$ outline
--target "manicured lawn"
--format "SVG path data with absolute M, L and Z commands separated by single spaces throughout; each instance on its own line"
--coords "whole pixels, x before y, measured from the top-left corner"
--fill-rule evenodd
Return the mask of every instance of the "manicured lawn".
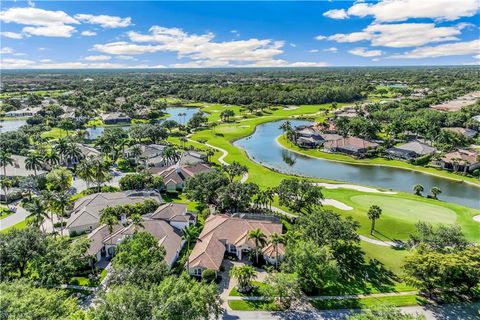
M 463 176 L 458 174 L 431 167 L 414 165 L 404 161 L 387 159 L 379 157 L 364 159 L 356 159 L 344 154 L 332 153 L 324 152 L 318 149 L 305 149 L 299 147 L 287 140 L 285 136 L 280 136 L 277 140 L 282 146 L 292 151 L 302 154 L 323 159 L 354 164 L 391 166 L 398 168 L 409 169 L 407 170 L 417 171 L 441 177 L 458 181 L 466 181 L 475 184 L 480 185 L 480 181 L 476 178 Z
M 27 225 L 28 220 L 29 222 L 29 218 L 26 219 L 16 224 L 4 229 L 0 231 L 0 233 L 6 233 L 11 230 L 13 229 L 17 229 L 19 230 L 24 229 Z
M 0 207 L 0 220 L 1 220 L 11 215 L 12 213 L 13 215 L 13 212 L 9 210 L 10 209 L 4 207 Z
M 375 297 L 371 297 L 351 299 L 339 299 L 317 300 L 312 300 L 311 303 L 314 307 L 320 310 L 344 309 L 348 309 L 369 308 L 381 305 L 390 305 L 399 307 L 402 306 L 410 306 L 421 305 L 426 304 L 426 301 L 422 298 L 416 295 L 403 295 L 401 296 Z
M 250 292 L 246 294 L 245 294 L 238 292 L 236 288 L 234 288 L 230 291 L 229 295 L 232 296 L 264 296 L 264 293 L 268 285 L 264 283 L 256 281 L 252 281 L 252 285 L 255 286 L 255 289 L 254 289 Z
M 76 277 L 72 277 L 69 282 L 69 284 L 81 286 L 90 286 L 90 282 L 88 278 L 87 277 L 83 277 L 80 276 Z
M 51 139 L 57 139 L 62 138 L 67 136 L 67 132 L 65 130 L 58 128 L 53 128 L 49 131 L 45 132 L 44 131 L 41 135 L 42 138 Z M 73 131 L 69 133 L 70 135 L 74 134 L 74 131 Z
M 342 295 L 374 294 L 381 293 L 404 292 L 408 292 L 417 291 L 417 289 L 404 283 L 392 281 L 390 282 L 386 281 L 380 284 L 375 284 L 366 282 L 358 283 L 346 283 L 341 286 L 338 283 L 329 288 L 323 290 L 317 295 L 327 295 L 331 296 Z
M 404 259 L 408 253 L 408 250 L 401 250 L 390 247 L 385 246 L 381 246 L 363 241 L 361 241 L 361 248 L 365 253 L 367 257 L 371 259 L 375 259 L 382 263 L 384 267 L 399 276 L 402 274 L 402 267 L 404 263 Z M 409 289 L 401 291 L 410 291 Z
M 279 309 L 273 301 L 271 300 L 248 301 L 245 300 L 232 300 L 228 301 L 228 303 L 229 307 L 233 310 L 242 311 L 278 311 Z

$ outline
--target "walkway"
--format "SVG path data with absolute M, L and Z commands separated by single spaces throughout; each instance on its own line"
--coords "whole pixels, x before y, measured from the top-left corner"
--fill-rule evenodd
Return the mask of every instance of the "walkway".
M 16 212 L 5 218 L 1 220 L 0 221 L 0 230 L 3 230 L 19 223 L 26 219 L 29 215 L 30 213 L 25 209 L 24 208 L 17 205 L 16 208 L 17 208 Z

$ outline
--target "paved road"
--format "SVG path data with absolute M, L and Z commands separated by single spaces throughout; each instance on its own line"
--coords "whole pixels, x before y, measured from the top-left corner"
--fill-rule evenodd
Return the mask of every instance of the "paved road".
M 0 221 L 0 230 L 2 230 L 14 225 L 26 219 L 26 218 L 29 214 L 29 212 L 25 209 L 21 207 L 17 206 L 17 209 L 15 213 L 1 220 Z
M 223 316 L 223 319 L 228 320 L 256 320 L 279 319 L 304 320 L 316 319 L 321 320 L 346 319 L 347 316 L 358 311 L 352 310 L 332 310 L 330 311 L 300 312 L 301 311 L 293 312 L 273 312 L 251 311 L 226 311 Z M 475 303 L 473 304 L 455 304 L 439 306 L 434 306 L 422 307 L 418 306 L 412 307 L 401 307 L 399 309 L 406 313 L 413 314 L 421 314 L 425 316 L 427 320 L 479 320 L 478 311 L 480 307 L 480 303 Z

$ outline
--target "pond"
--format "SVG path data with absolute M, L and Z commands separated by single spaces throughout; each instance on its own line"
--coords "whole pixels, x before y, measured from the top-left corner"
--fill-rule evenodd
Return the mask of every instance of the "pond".
M 165 119 L 174 120 L 181 124 L 186 124 L 192 117 L 194 113 L 198 112 L 201 108 L 191 107 L 170 107 L 165 109 L 167 113 L 171 115 Z M 86 129 L 88 135 L 88 139 L 93 140 L 99 138 L 107 127 L 103 126 L 98 126 L 96 127 L 91 127 Z M 128 130 L 131 125 L 118 126 L 124 130 Z
M 283 121 L 276 121 L 267 123 L 257 126 L 255 133 L 234 143 L 235 145 L 244 149 L 249 154 L 250 158 L 268 167 L 277 169 L 282 172 L 327 179 L 407 192 L 412 194 L 412 189 L 415 184 L 423 184 L 426 194 L 434 186 L 439 187 L 443 192 L 439 195 L 440 199 L 473 208 L 480 208 L 480 188 L 471 185 L 417 172 L 390 167 L 373 166 L 349 164 L 308 157 L 287 150 L 276 143 L 276 138 L 283 132 L 278 128 Z M 296 120 L 290 122 L 295 126 L 310 123 L 306 121 Z
M 3 121 L 0 121 L 0 133 L 14 131 L 18 130 L 21 126 L 26 125 L 26 120 L 7 120 Z

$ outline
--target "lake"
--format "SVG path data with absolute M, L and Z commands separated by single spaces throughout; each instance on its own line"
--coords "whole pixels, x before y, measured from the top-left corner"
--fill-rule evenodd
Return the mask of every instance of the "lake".
M 199 108 L 194 107 L 190 108 L 184 107 L 170 107 L 165 110 L 170 115 L 167 119 L 171 120 L 175 120 L 176 122 L 181 124 L 185 124 L 192 118 L 193 114 L 199 111 Z M 88 132 L 88 139 L 93 140 L 99 138 L 107 127 L 103 126 L 98 126 L 96 127 L 90 127 L 85 130 Z M 128 130 L 131 125 L 118 126 L 124 130 Z M 160 123 L 164 121 L 163 119 Z
M 3 121 L 0 121 L 0 133 L 8 132 L 10 131 L 14 131 L 18 130 L 21 126 L 26 125 L 26 120 L 7 120 Z
M 471 185 L 421 173 L 392 167 L 348 164 L 315 158 L 307 157 L 285 149 L 275 142 L 276 138 L 283 132 L 278 128 L 283 121 L 276 121 L 267 123 L 257 126 L 255 133 L 234 143 L 235 145 L 244 149 L 249 154 L 250 158 L 268 167 L 287 173 L 352 183 L 412 193 L 412 189 L 415 184 L 420 184 L 424 186 L 426 193 L 434 186 L 439 187 L 443 192 L 439 195 L 440 199 L 473 208 L 480 208 L 480 188 Z M 294 120 L 291 125 L 296 126 L 310 123 L 306 121 Z

